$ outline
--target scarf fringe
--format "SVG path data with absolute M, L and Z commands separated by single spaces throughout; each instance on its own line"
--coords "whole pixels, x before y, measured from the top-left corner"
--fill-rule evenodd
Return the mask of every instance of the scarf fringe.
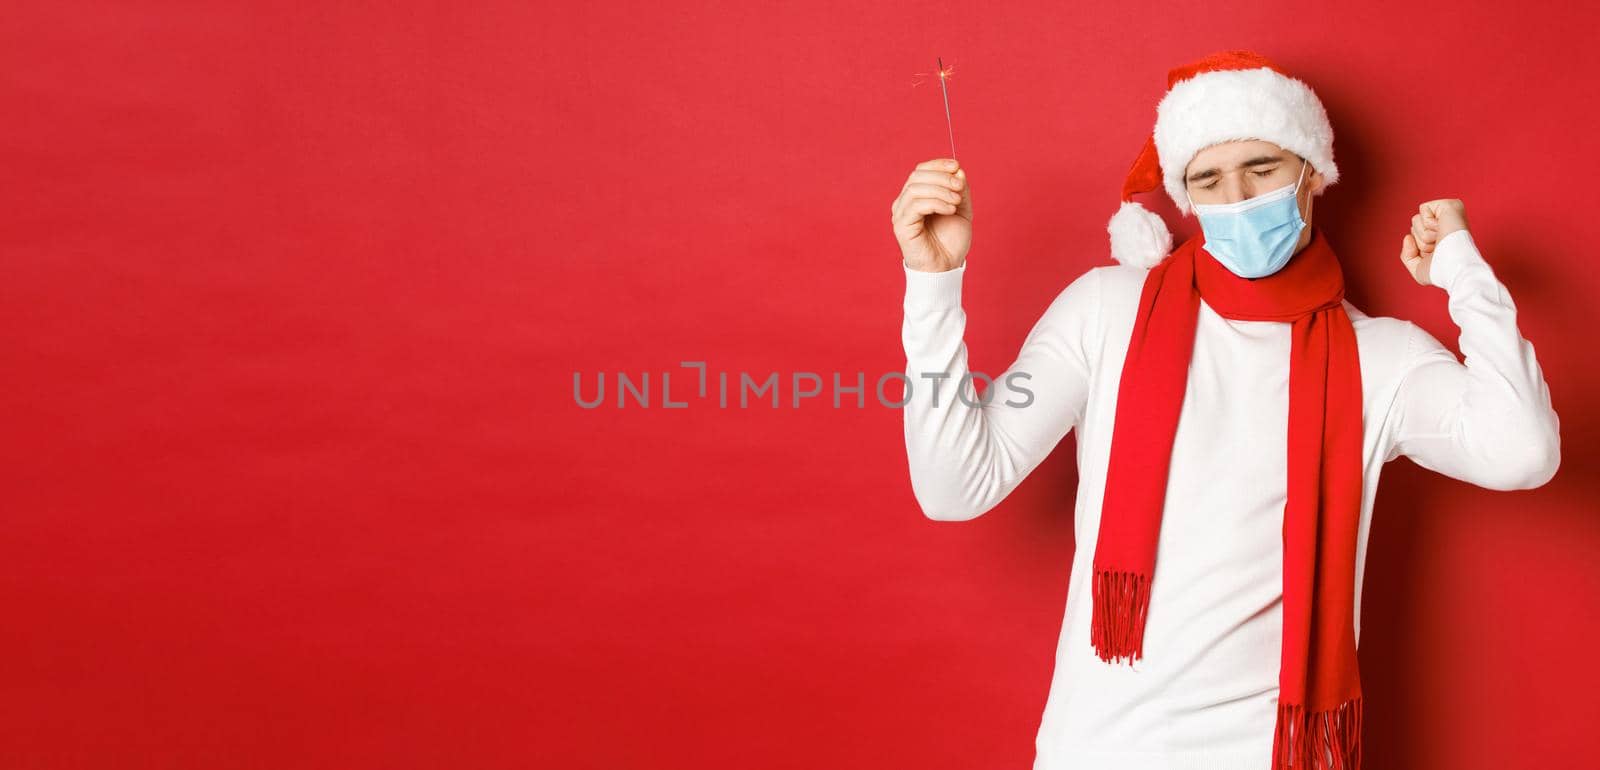
M 1102 660 L 1109 662 L 1125 659 L 1129 663 L 1143 656 L 1143 639 L 1150 597 L 1150 584 L 1146 575 L 1131 572 L 1098 570 L 1093 574 L 1092 587 L 1093 610 L 1091 624 L 1091 643 Z
M 1273 770 L 1360 770 L 1361 760 L 1362 698 L 1358 696 L 1330 710 L 1308 713 L 1302 705 L 1279 703 L 1273 753 Z

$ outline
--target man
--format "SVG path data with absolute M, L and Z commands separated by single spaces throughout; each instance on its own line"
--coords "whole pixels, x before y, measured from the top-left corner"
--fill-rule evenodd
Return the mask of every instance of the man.
M 1326 113 L 1311 89 L 1255 53 L 1229 50 L 1171 71 L 1152 136 L 1131 169 L 1109 229 L 1116 264 L 1092 268 L 1062 291 L 1028 335 L 1013 365 L 978 398 L 968 376 L 961 291 L 973 212 L 968 173 L 949 158 L 919 163 L 892 207 L 905 270 L 903 341 L 911 386 L 903 417 L 913 491 L 928 518 L 970 520 L 997 505 L 1075 427 L 1078 431 L 1077 549 L 1051 689 L 1038 732 L 1036 770 L 1359 768 L 1362 702 L 1356 662 L 1362 566 L 1381 465 L 1404 454 L 1423 467 L 1491 490 L 1530 489 L 1547 483 L 1560 464 L 1559 424 L 1532 345 L 1519 334 L 1512 300 L 1474 245 L 1459 199 L 1423 202 L 1401 242 L 1400 263 L 1417 282 L 1445 290 L 1466 364 L 1412 321 L 1367 315 L 1344 299 L 1341 265 L 1326 235 L 1311 225 L 1313 198 L 1338 179 Z M 1131 198 L 1160 186 L 1203 231 L 1175 249 L 1164 223 Z

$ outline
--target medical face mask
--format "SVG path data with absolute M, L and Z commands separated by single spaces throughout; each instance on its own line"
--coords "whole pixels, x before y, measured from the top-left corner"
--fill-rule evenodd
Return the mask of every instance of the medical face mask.
M 1306 224 L 1299 211 L 1298 194 L 1308 163 L 1303 161 L 1301 179 L 1294 184 L 1231 204 L 1192 204 L 1205 237 L 1204 249 L 1232 272 L 1244 278 L 1258 278 L 1273 274 L 1284 267 L 1293 255 L 1300 235 Z

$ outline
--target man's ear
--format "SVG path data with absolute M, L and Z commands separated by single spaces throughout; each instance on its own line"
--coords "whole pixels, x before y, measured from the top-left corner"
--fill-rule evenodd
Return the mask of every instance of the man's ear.
M 1320 171 L 1314 171 L 1309 178 L 1313 195 L 1320 195 L 1323 191 L 1325 187 L 1325 179 Z

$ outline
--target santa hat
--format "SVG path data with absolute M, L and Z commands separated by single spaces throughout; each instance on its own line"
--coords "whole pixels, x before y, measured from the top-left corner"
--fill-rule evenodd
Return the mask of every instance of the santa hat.
M 1306 159 L 1323 177 L 1325 187 L 1337 181 L 1339 174 L 1333 159 L 1331 126 L 1319 99 L 1306 83 L 1291 77 L 1261 55 L 1244 49 L 1213 54 L 1168 72 L 1168 91 L 1158 105 L 1156 125 L 1127 175 L 1122 192 L 1122 204 L 1108 225 L 1113 259 L 1121 263 L 1147 268 L 1157 265 L 1172 251 L 1172 235 L 1162 218 L 1133 200 L 1133 195 L 1163 187 L 1182 213 L 1192 213 L 1183 174 L 1196 153 L 1214 144 L 1236 140 L 1262 140 L 1272 142 Z

